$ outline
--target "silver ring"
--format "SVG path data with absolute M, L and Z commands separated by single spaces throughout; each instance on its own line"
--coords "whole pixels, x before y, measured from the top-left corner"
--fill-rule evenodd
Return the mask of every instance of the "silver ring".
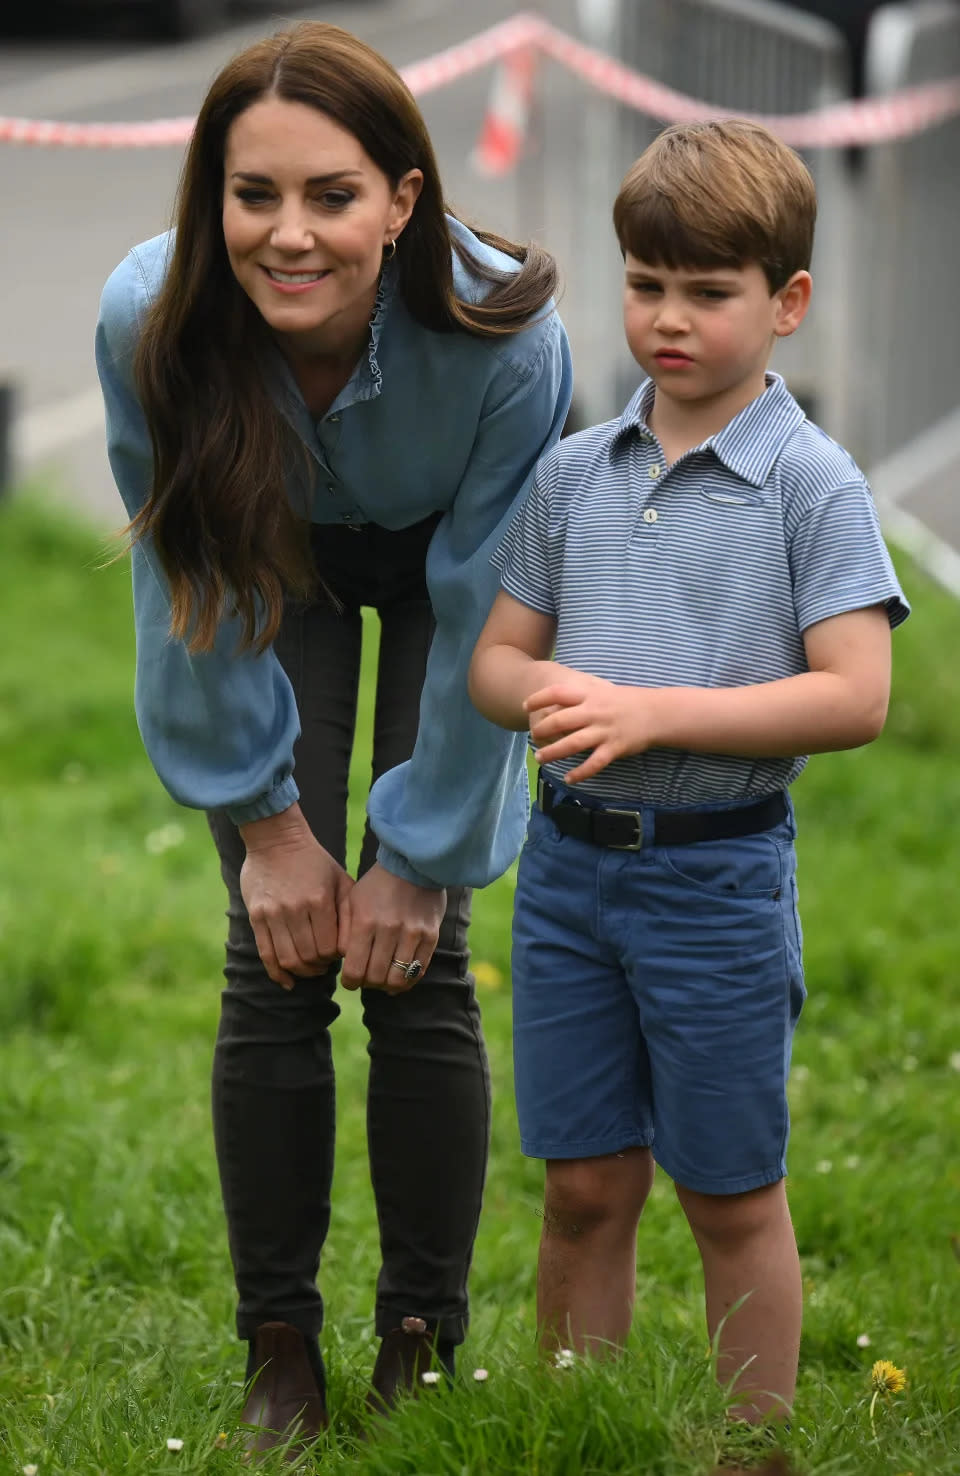
M 400 968 L 404 973 L 406 978 L 409 982 L 413 982 L 419 977 L 423 970 L 423 966 L 421 962 L 415 959 L 411 962 L 407 962 L 394 958 L 392 962 L 391 966 Z

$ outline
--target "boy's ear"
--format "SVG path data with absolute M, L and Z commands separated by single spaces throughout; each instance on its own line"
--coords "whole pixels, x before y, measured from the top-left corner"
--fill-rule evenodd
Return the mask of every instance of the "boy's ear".
M 810 304 L 812 289 L 812 278 L 808 271 L 802 270 L 796 272 L 777 293 L 778 309 L 774 332 L 777 337 L 785 337 L 790 335 L 799 327 L 805 316 Z

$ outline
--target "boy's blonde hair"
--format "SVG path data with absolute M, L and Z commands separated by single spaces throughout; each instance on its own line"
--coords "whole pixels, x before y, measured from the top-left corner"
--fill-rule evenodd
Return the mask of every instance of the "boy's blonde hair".
M 614 205 L 613 220 L 621 250 L 647 263 L 677 269 L 761 266 L 773 294 L 797 271 L 810 268 L 817 203 L 814 182 L 801 157 L 762 125 L 748 120 L 728 119 L 674 125 L 661 132 L 627 172 Z

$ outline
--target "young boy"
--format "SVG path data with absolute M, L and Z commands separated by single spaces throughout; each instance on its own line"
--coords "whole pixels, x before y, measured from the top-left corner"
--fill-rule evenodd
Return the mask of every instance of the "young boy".
M 803 161 L 759 124 L 726 120 L 667 128 L 628 171 L 613 210 L 625 267 L 624 320 L 627 343 L 646 376 L 620 418 L 565 439 L 540 462 L 534 486 L 497 556 L 503 584 L 473 657 L 472 700 L 496 724 L 529 731 L 541 772 L 518 880 L 514 934 L 515 1073 L 523 1152 L 546 1160 L 545 1210 L 538 1267 L 538 1314 L 543 1346 L 599 1350 L 624 1342 L 634 1299 L 637 1224 L 658 1163 L 671 1177 L 702 1257 L 709 1335 L 719 1332 L 719 1379 L 736 1381 L 735 1416 L 753 1420 L 788 1412 L 794 1395 L 801 1319 L 801 1276 L 784 1187 L 788 1116 L 785 1091 L 792 1035 L 804 998 L 790 786 L 811 753 L 856 747 L 877 738 L 885 719 L 890 683 L 890 630 L 910 613 L 883 541 L 866 481 L 848 454 L 806 418 L 779 376 L 766 372 L 774 341 L 797 330 L 808 308 L 816 191 Z

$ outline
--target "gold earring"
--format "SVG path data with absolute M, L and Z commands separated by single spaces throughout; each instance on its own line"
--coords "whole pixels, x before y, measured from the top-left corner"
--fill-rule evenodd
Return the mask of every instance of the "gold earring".
M 392 239 L 385 244 L 383 250 L 383 254 L 382 258 L 384 262 L 392 260 L 396 254 L 397 248 L 396 239 Z

